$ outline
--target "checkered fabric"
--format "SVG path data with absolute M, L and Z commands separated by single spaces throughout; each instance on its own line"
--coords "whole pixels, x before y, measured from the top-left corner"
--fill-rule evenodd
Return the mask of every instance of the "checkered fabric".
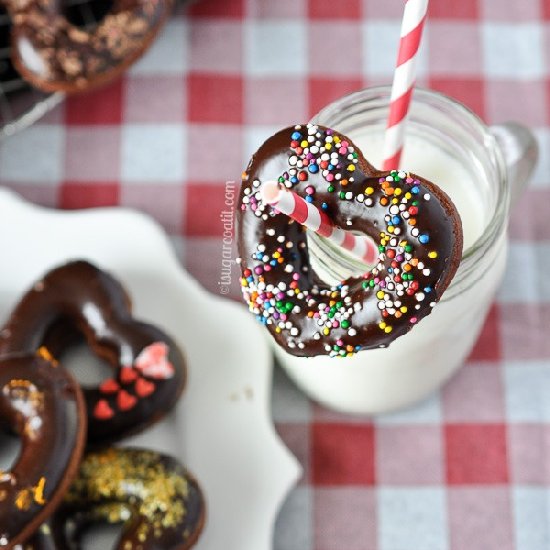
M 455 96 L 490 123 L 516 119 L 532 127 L 540 141 L 542 159 L 531 187 L 514 210 L 511 225 L 511 251 L 504 284 L 477 345 L 464 369 L 439 393 L 410 411 L 372 419 L 336 415 L 306 400 L 278 370 L 275 376 L 273 411 L 280 435 L 304 465 L 304 476 L 283 507 L 275 531 L 275 550 L 549 550 L 550 542 L 550 338 L 546 332 L 550 318 L 550 0 L 433 0 L 420 58 L 419 83 Z M 184 265 L 208 288 L 217 292 L 220 273 L 222 225 L 218 216 L 225 207 L 225 180 L 238 180 L 251 152 L 276 128 L 306 120 L 322 106 L 344 94 L 367 85 L 390 82 L 395 62 L 402 0 L 200 0 L 177 12 L 154 47 L 120 82 L 95 93 L 71 99 L 39 123 L 0 144 L 0 182 L 38 203 L 68 209 L 120 204 L 147 211 L 170 232 Z

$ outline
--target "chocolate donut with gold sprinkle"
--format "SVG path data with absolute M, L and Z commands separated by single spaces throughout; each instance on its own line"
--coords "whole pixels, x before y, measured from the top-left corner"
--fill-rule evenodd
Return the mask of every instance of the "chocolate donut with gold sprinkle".
M 123 524 L 122 532 L 114 550 L 186 550 L 194 546 L 200 536 L 205 520 L 205 501 L 199 485 L 192 475 L 175 459 L 149 450 L 111 448 L 88 454 L 82 462 L 79 474 L 67 494 L 62 504 L 49 521 L 24 546 L 25 550 L 67 550 L 80 548 L 80 537 L 87 527 L 97 523 Z
M 9 549 L 22 542 L 38 528 L 43 521 L 53 513 L 76 474 L 85 443 L 86 421 L 84 400 L 78 384 L 61 366 L 39 355 L 14 355 L 0 358 L 0 424 L 14 432 L 21 439 L 21 449 L 19 455 L 9 470 L 0 471 L 0 547 Z

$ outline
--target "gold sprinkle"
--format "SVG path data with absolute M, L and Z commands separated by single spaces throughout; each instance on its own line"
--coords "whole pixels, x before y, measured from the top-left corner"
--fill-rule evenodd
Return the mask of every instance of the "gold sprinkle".
M 100 504 L 108 500 L 110 504 L 99 509 L 98 514 L 102 514 L 103 518 L 113 522 L 126 521 L 130 510 L 120 503 L 113 509 L 112 502 L 127 502 L 129 498 L 133 501 L 132 507 L 139 515 L 148 519 L 148 523 L 141 526 L 137 538 L 142 543 L 152 532 L 157 527 L 161 536 L 164 529 L 177 527 L 183 522 L 187 513 L 186 500 L 189 494 L 189 482 L 182 472 L 168 470 L 160 460 L 157 453 L 145 451 L 108 449 L 100 452 L 88 454 L 81 465 L 79 476 L 73 484 L 65 498 L 66 502 L 71 503 L 87 502 Z
M 39 481 L 36 486 L 23 489 L 18 492 L 15 502 L 16 506 L 19 510 L 25 511 L 29 510 L 33 502 L 41 506 L 45 506 L 46 502 L 44 495 L 46 480 L 43 476 Z
M 34 386 L 29 380 L 19 379 L 11 379 L 4 387 L 3 392 L 5 393 L 10 390 L 14 388 L 26 388 L 30 389 L 35 387 Z
M 34 489 L 34 501 L 38 504 L 42 506 L 46 504 L 46 502 L 44 496 L 44 492 L 46 481 L 45 477 L 41 477 L 37 485 Z
M 30 491 L 27 489 L 20 490 L 16 498 L 15 503 L 17 508 L 22 511 L 26 511 L 30 509 L 32 502 Z
M 40 413 L 44 410 L 44 393 L 40 391 L 33 383 L 28 380 L 22 379 L 11 379 L 2 389 L 3 395 L 9 396 L 12 407 L 22 415 L 25 420 L 24 433 L 33 440 L 35 438 L 42 425 Z
M 36 355 L 42 358 L 51 363 L 53 367 L 57 367 L 59 363 L 58 362 L 54 357 L 46 346 L 42 346 L 37 350 Z

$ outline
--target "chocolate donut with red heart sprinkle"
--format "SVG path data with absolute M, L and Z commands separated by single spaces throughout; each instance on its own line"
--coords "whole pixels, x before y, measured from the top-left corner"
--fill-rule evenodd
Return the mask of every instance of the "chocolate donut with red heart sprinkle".
M 74 261 L 51 270 L 24 295 L 0 333 L 0 355 L 21 352 L 32 353 L 39 349 L 62 362 L 64 351 L 80 339 L 84 340 L 92 352 L 107 362 L 113 368 L 113 374 L 96 386 L 83 388 L 88 414 L 88 444 L 102 444 L 115 441 L 141 430 L 160 419 L 173 408 L 186 384 L 186 364 L 182 353 L 173 339 L 158 327 L 138 320 L 132 316 L 130 298 L 120 283 L 108 273 L 85 261 Z
M 326 355 L 345 358 L 363 350 L 388 346 L 394 340 L 409 331 L 429 313 L 450 283 L 461 261 L 463 240 L 461 220 L 455 207 L 447 195 L 433 183 L 419 176 L 403 171 L 380 172 L 369 163 L 349 138 L 329 128 L 308 124 L 286 128 L 268 139 L 253 156 L 243 176 L 238 215 L 238 244 L 242 291 L 250 310 L 287 352 L 297 356 Z M 301 196 L 327 214 L 336 226 L 370 237 L 378 245 L 379 255 L 374 266 L 359 277 L 351 277 L 333 286 L 322 281 L 310 264 L 307 233 L 304 227 L 262 200 L 261 183 L 273 181 Z

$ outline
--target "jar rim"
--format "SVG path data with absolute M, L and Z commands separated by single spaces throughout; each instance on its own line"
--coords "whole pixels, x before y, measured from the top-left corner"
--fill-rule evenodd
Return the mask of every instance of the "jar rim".
M 416 87 L 413 95 L 412 102 L 422 102 L 426 104 L 436 102 L 454 112 L 472 126 L 482 136 L 484 145 L 490 161 L 495 170 L 497 193 L 496 206 L 482 233 L 463 253 L 459 270 L 446 293 L 445 298 L 449 298 L 449 289 L 461 285 L 488 250 L 501 234 L 504 225 L 506 221 L 510 200 L 510 189 L 508 179 L 508 174 L 502 151 L 489 126 L 472 110 L 457 100 L 443 93 L 425 88 Z M 331 116 L 332 112 L 344 109 L 348 106 L 375 99 L 389 101 L 391 94 L 391 86 L 384 85 L 365 88 L 345 95 L 326 106 L 311 118 L 310 123 L 320 123 L 319 120 Z

